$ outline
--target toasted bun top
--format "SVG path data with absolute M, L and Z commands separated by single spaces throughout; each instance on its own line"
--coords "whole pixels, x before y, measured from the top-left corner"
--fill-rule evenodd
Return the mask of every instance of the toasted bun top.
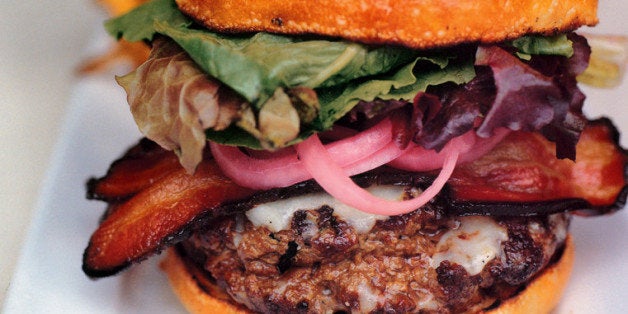
M 203 286 L 210 290 L 202 290 L 196 280 L 202 280 L 203 276 L 198 270 L 188 265 L 178 254 L 175 249 L 170 249 L 166 257 L 161 263 L 161 267 L 167 275 L 172 288 L 182 303 L 190 313 L 199 314 L 221 313 L 240 314 L 252 313 L 243 307 L 232 303 L 228 295 L 217 286 L 205 281 Z M 560 259 L 546 268 L 521 292 L 515 296 L 502 302 L 498 307 L 485 313 L 490 314 L 539 313 L 549 313 L 558 303 L 572 271 L 574 255 L 574 243 L 569 235 L 566 240 L 564 251 Z
M 409 0 L 405 1 L 383 0 L 289 0 L 176 0 L 181 10 L 209 28 L 225 32 L 251 32 L 264 31 L 288 34 L 316 34 L 344 38 L 365 43 L 384 44 L 399 44 L 414 48 L 425 48 L 440 47 L 465 42 L 497 42 L 532 33 L 548 35 L 575 29 L 583 25 L 593 25 L 597 23 L 597 0 L 519 0 L 515 1 L 497 0 Z

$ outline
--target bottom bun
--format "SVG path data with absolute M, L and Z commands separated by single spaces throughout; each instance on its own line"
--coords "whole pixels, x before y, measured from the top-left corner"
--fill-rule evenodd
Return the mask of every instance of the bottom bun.
M 188 312 L 193 314 L 208 313 L 243 314 L 252 313 L 251 311 L 234 303 L 229 296 L 221 288 L 214 284 L 208 283 L 205 279 L 202 289 L 197 280 L 204 278 L 201 274 L 194 274 L 199 271 L 189 266 L 188 266 L 178 253 L 175 248 L 170 248 L 167 252 L 166 257 L 161 261 L 160 266 L 162 270 L 166 273 L 172 289 Z
M 160 264 L 162 270 L 166 273 L 173 290 L 187 310 L 192 314 L 209 313 L 253 313 L 249 310 L 234 303 L 226 293 L 217 285 L 209 283 L 199 271 L 187 265 L 175 249 L 171 248 Z M 574 255 L 574 246 L 571 236 L 567 236 L 561 257 L 549 266 L 532 281 L 518 294 L 501 302 L 497 307 L 485 312 L 492 314 L 535 313 L 548 313 L 556 307 L 566 286 L 573 267 Z M 203 289 L 198 283 L 198 279 L 203 280 Z

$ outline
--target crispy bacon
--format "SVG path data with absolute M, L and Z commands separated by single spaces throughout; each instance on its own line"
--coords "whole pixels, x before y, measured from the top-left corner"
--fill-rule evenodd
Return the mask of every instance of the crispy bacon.
M 105 177 L 88 182 L 88 197 L 109 201 L 109 209 L 101 224 L 92 237 L 84 255 L 83 269 L 88 276 L 97 277 L 112 275 L 134 262 L 139 261 L 185 238 L 199 226 L 219 216 L 245 210 L 255 203 L 321 189 L 311 180 L 287 188 L 258 192 L 240 187 L 224 176 L 206 151 L 205 158 L 193 176 L 189 175 L 177 162 L 177 156 L 143 140 L 122 158 L 114 163 Z M 493 150 L 478 160 L 461 166 L 455 171 L 446 189 L 437 196 L 439 204 L 445 204 L 445 215 L 542 215 L 569 210 L 589 210 L 602 213 L 622 208 L 628 194 L 625 169 L 628 154 L 618 144 L 618 134 L 607 119 L 589 124 L 578 144 L 577 162 L 555 159 L 553 144 L 538 134 L 522 132 L 515 132 Z M 434 175 L 430 173 L 411 173 L 388 169 L 401 184 L 416 184 L 420 187 L 428 186 Z M 354 177 L 359 185 L 372 184 L 371 178 L 381 176 L 376 171 Z
M 471 201 L 491 201 L 534 202 L 564 199 L 583 199 L 595 206 L 612 205 L 625 184 L 625 176 L 626 152 L 617 146 L 617 135 L 615 129 L 611 127 L 609 120 L 599 120 L 590 124 L 582 135 L 577 146 L 576 162 L 566 159 L 559 160 L 554 157 L 554 144 L 545 140 L 537 133 L 513 132 L 492 151 L 476 161 L 457 168 L 449 183 L 455 192 L 455 199 Z
M 133 147 L 125 153 L 124 158 L 116 161 L 111 166 L 106 176 L 100 179 L 93 178 L 88 181 L 87 186 L 87 199 L 97 199 L 111 202 L 123 200 L 142 190 L 171 173 L 179 170 L 180 166 L 178 159 L 171 151 L 167 151 L 159 148 L 157 144 L 147 139 L 142 139 L 139 144 Z
M 107 186 L 109 191 L 114 191 L 113 195 L 101 195 L 105 199 L 118 197 L 120 193 L 131 197 L 122 203 L 111 203 L 113 207 L 92 236 L 83 258 L 83 269 L 86 274 L 93 277 L 99 277 L 111 275 L 133 262 L 141 260 L 171 244 L 181 238 L 181 234 L 190 230 L 184 227 L 202 213 L 225 204 L 230 200 L 242 199 L 252 194 L 252 190 L 240 187 L 222 174 L 214 162 L 209 157 L 199 165 L 194 175 L 190 175 L 177 163 L 176 167 L 168 167 L 170 156 L 160 153 L 160 147 L 139 153 L 147 158 L 148 164 L 164 170 L 165 174 L 153 178 L 154 169 L 149 166 L 129 173 L 117 173 L 122 169 L 127 170 L 131 164 L 142 165 L 135 153 L 132 158 L 117 162 L 107 176 L 101 181 L 90 181 L 90 194 L 95 195 L 104 191 L 101 185 Z M 132 184 L 127 184 L 122 178 L 138 175 Z M 156 160 L 152 160 L 156 156 L 161 156 Z M 125 188 L 127 193 L 121 193 Z

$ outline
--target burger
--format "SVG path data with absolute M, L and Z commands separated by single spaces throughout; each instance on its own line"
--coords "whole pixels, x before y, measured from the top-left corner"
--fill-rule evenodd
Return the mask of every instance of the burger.
M 375 1 L 308 1 L 152 0 L 122 16 L 107 21 L 106 28 L 114 36 L 130 42 L 144 42 L 152 48 L 149 58 L 132 72 L 116 79 L 126 92 L 130 110 L 144 138 L 112 164 L 105 176 L 87 182 L 87 196 L 109 204 L 85 251 L 82 270 L 91 278 L 110 276 L 163 251 L 168 251 L 161 264 L 177 296 L 191 313 L 303 312 L 348 313 L 548 312 L 556 305 L 572 269 L 574 247 L 568 231 L 571 217 L 610 214 L 624 207 L 628 193 L 626 169 L 627 151 L 618 145 L 619 134 L 609 119 L 589 120 L 581 111 L 585 100 L 576 80 L 588 67 L 591 51 L 586 38 L 574 32 L 580 26 L 597 24 L 596 1 Z

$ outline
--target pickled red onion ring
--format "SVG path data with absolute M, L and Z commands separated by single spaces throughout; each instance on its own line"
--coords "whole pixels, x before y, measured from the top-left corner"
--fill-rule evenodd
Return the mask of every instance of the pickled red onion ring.
M 210 141 L 210 146 L 213 156 L 223 172 L 240 186 L 256 189 L 268 189 L 278 187 L 284 187 L 313 178 L 298 159 L 296 154 L 283 154 L 277 158 L 253 158 L 240 151 L 238 147 L 220 145 Z M 364 167 L 370 164 L 380 166 L 401 155 L 401 150 L 394 151 L 390 146 L 392 142 L 392 123 L 389 119 L 385 119 L 367 130 L 345 139 L 331 143 L 326 146 L 334 161 L 342 167 L 350 166 L 362 172 L 370 170 Z M 379 153 L 379 160 L 368 160 L 369 156 Z M 386 148 L 391 154 L 384 154 L 382 149 Z M 384 156 L 388 156 L 388 159 L 380 159 Z M 352 175 L 360 172 L 353 171 Z
M 348 175 L 354 175 L 362 173 L 390 163 L 392 161 L 401 156 L 405 153 L 405 150 L 399 148 L 399 146 L 393 141 L 392 141 L 380 150 L 362 159 L 345 166 L 343 166 Z
M 332 196 L 347 205 L 368 213 L 380 215 L 398 215 L 407 213 L 422 207 L 440 192 L 453 172 L 461 151 L 470 149 L 472 144 L 466 143 L 467 138 L 454 139 L 447 145 L 458 146 L 458 149 L 448 149 L 440 173 L 429 188 L 416 197 L 408 200 L 394 201 L 380 198 L 373 195 L 353 182 L 347 173 L 337 164 L 315 134 L 306 140 L 296 145 L 296 150 L 306 169 L 323 189 Z M 455 141 L 463 143 L 451 143 Z
M 211 143 L 212 153 L 222 171 L 226 175 L 239 185 L 255 189 L 266 189 L 289 186 L 312 178 L 311 174 L 307 171 L 300 160 L 298 160 L 296 153 L 288 156 L 283 156 L 277 160 L 257 159 L 249 157 L 236 147 L 226 146 Z M 404 151 L 392 141 L 383 148 L 361 159 L 353 161 L 343 167 L 349 175 L 356 175 L 386 164 L 402 155 Z
M 439 152 L 426 149 L 420 146 L 414 146 L 410 148 L 402 155 L 389 163 L 388 165 L 394 168 L 410 171 L 428 171 L 441 168 L 447 155 L 451 152 L 448 150 L 456 149 L 453 145 L 449 145 Z M 488 138 L 480 138 L 474 131 L 470 131 L 460 136 L 458 140 L 463 138 L 467 145 L 472 144 L 471 148 L 465 151 L 461 151 L 459 163 L 463 163 L 472 161 L 482 156 L 494 148 L 511 130 L 504 128 L 499 128 L 494 131 L 494 135 Z
M 263 190 L 278 187 L 285 187 L 298 182 L 307 180 L 310 178 L 308 173 L 303 168 L 295 153 L 277 158 L 269 159 L 259 159 L 251 157 L 242 152 L 238 147 L 222 145 L 210 142 L 210 147 L 213 157 L 223 173 L 237 184 L 244 187 Z
M 403 214 L 421 207 L 435 196 L 443 187 L 457 163 L 475 160 L 490 150 L 505 137 L 508 131 L 504 129 L 497 130 L 493 137 L 486 139 L 480 138 L 472 131 L 453 139 L 439 153 L 416 146 L 412 146 L 402 151 L 392 139 L 392 121 L 386 119 L 367 130 L 324 146 L 316 134 L 312 139 L 283 150 L 279 153 L 247 154 L 236 147 L 210 143 L 212 154 L 223 172 L 238 185 L 255 189 L 266 189 L 289 186 L 313 178 L 329 193 L 341 201 L 366 212 L 387 215 Z M 428 171 L 442 168 L 441 172 L 432 185 L 417 197 L 406 201 L 390 201 L 377 198 L 353 183 L 349 177 L 386 164 L 401 169 L 412 171 Z M 300 157 L 306 159 L 300 160 L 293 148 L 299 152 Z M 315 140 L 317 145 L 310 144 Z

